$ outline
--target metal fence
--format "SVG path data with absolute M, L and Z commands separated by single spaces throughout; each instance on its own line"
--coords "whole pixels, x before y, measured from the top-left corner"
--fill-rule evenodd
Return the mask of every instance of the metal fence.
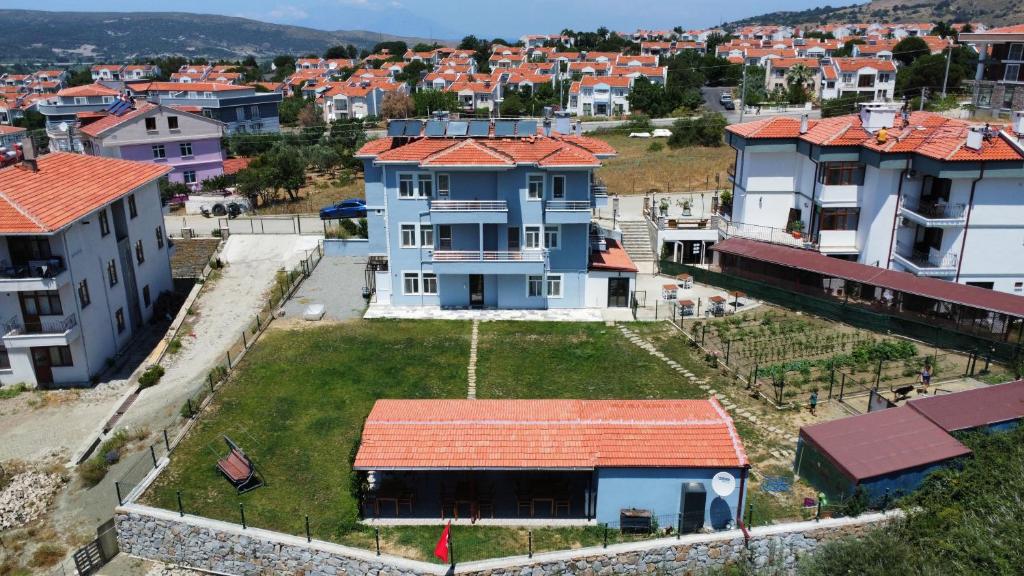
M 325 221 L 320 219 L 317 214 L 298 214 L 294 215 L 274 215 L 232 218 L 220 218 L 218 222 L 222 234 L 295 234 L 326 235 L 327 230 Z

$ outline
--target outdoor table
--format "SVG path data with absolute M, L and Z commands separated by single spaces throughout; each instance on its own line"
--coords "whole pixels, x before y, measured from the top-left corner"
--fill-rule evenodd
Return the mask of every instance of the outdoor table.
M 676 284 L 665 284 L 662 288 L 662 299 L 667 300 L 672 300 L 676 299 L 678 287 Z
M 739 301 L 740 298 L 746 298 L 746 293 L 737 290 L 730 293 L 735 299 L 733 304 L 734 308 L 738 310 L 739 306 L 740 306 Z
M 695 303 L 691 300 L 679 300 L 678 303 L 681 309 L 681 315 L 686 316 L 694 314 L 694 309 Z
M 677 280 L 679 280 L 679 286 L 686 289 L 692 288 L 692 284 L 693 280 L 691 275 L 686 273 L 681 273 L 676 276 Z
M 709 298 L 709 302 L 711 303 L 710 312 L 715 315 L 719 315 L 723 310 L 726 300 L 724 297 L 715 295 Z

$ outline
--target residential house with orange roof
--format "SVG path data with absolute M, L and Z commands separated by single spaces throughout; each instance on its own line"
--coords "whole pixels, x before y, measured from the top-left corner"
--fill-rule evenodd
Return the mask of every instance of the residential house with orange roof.
M 627 76 L 604 77 L 590 76 L 584 76 L 579 80 L 572 83 L 569 90 L 569 98 L 567 110 L 578 116 L 601 116 L 629 114 L 630 110 L 628 96 L 634 80 Z
M 825 64 L 825 68 L 833 68 L 829 77 L 834 76 L 834 80 L 824 78 L 820 94 L 821 99 L 825 100 L 837 98 L 864 98 L 881 101 L 892 100 L 895 94 L 897 66 L 894 61 L 871 58 L 840 57 L 831 59 L 829 64 Z
M 734 423 L 717 399 L 701 400 L 377 400 L 365 422 L 352 470 L 369 486 L 362 503 L 364 517 L 389 516 L 438 519 L 459 518 L 499 518 L 512 525 L 518 520 L 535 523 L 540 519 L 601 523 L 626 530 L 629 519 L 639 531 L 667 527 L 687 533 L 736 528 L 741 524 L 750 463 Z
M 895 103 L 864 103 L 859 114 L 817 120 L 776 117 L 727 127 L 727 141 L 737 152 L 736 172 L 733 181 L 733 205 L 728 235 L 742 236 L 754 228 L 761 238 L 864 264 L 1017 294 L 1024 292 L 1024 245 L 1009 240 L 1024 233 L 1024 115 L 1018 111 L 1011 126 L 974 124 L 926 112 L 904 112 Z M 798 222 L 803 235 L 798 240 L 785 232 Z
M 974 104 L 980 110 L 998 117 L 1008 117 L 1014 111 L 1024 110 L 1024 24 L 990 29 L 980 32 L 960 34 L 959 41 L 974 46 L 979 56 L 974 77 Z
M 788 89 L 789 84 L 787 76 L 789 70 L 796 66 L 804 66 L 813 74 L 806 87 L 811 95 L 817 95 L 821 86 L 821 61 L 815 58 L 777 58 L 768 60 L 765 73 L 765 89 L 769 94 L 778 89 L 784 90 Z
M 358 78 L 354 77 L 347 81 L 327 84 L 325 89 L 320 93 L 319 100 L 325 122 L 346 118 L 350 119 L 380 116 L 380 107 L 386 95 L 390 93 L 408 94 L 409 89 L 407 84 L 393 81 L 382 78 Z
M 82 139 L 77 131 L 79 115 L 101 112 L 120 96 L 120 92 L 98 83 L 87 85 L 65 88 L 53 95 L 36 102 L 36 109 L 45 116 L 46 123 L 45 127 L 51 151 L 82 151 Z
M 23 128 L 5 125 L 0 125 L 0 147 L 11 149 L 16 143 L 20 143 L 27 134 L 27 129 Z
M 636 267 L 616 242 L 591 242 L 591 209 L 607 204 L 607 191 L 596 182 L 594 174 L 603 159 L 613 156 L 616 151 L 600 140 L 574 134 L 567 116 L 549 120 L 391 120 L 385 138 L 369 142 L 355 154 L 364 163 L 370 254 L 387 261 L 386 268 L 375 272 L 374 306 L 534 309 L 628 306 L 628 296 L 635 287 Z
M 208 82 L 182 83 L 174 82 L 151 82 L 128 85 L 128 92 L 137 99 L 143 99 L 170 107 L 181 107 L 198 110 L 203 115 L 223 123 L 227 135 L 242 133 L 276 133 L 280 131 L 279 106 L 283 99 L 283 94 L 279 92 L 257 92 L 254 86 L 237 85 Z
M 0 385 L 23 383 L 36 387 L 87 386 L 109 366 L 109 361 L 125 350 L 153 316 L 166 314 L 161 296 L 173 289 L 169 257 L 171 245 L 165 234 L 158 180 L 171 169 L 166 166 L 60 152 L 56 152 L 0 170 L 0 289 L 8 295 L 0 303 L 0 312 L 5 320 L 0 345 Z

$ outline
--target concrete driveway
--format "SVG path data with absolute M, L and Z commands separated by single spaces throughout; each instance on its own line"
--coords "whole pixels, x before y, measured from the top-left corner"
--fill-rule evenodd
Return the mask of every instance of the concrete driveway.
M 362 289 L 365 284 L 365 274 L 366 258 L 362 257 L 332 256 L 323 258 L 314 270 L 310 277 L 305 280 L 298 290 L 284 307 L 285 317 L 288 323 L 301 321 L 303 312 L 309 304 L 323 304 L 325 309 L 324 321 L 342 321 L 361 317 L 368 303 L 362 296 Z

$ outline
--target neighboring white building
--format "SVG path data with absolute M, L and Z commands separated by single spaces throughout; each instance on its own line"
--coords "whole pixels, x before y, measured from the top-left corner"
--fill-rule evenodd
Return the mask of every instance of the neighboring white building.
M 861 114 L 812 121 L 789 118 L 774 118 L 727 127 L 727 140 L 738 151 L 731 222 L 721 228 L 724 236 L 734 235 L 804 247 L 856 262 L 1005 291 L 1024 294 L 1024 113 L 1016 112 L 1013 130 L 992 131 L 933 113 L 913 113 L 904 118 L 893 103 L 862 104 Z M 785 231 L 794 222 L 801 222 L 803 236 L 799 241 Z
M 60 152 L 39 157 L 34 170 L 28 162 L 0 170 L 0 290 L 0 318 L 4 325 L 0 353 L 0 385 L 23 383 L 33 386 L 86 386 L 108 366 L 108 361 L 124 350 L 153 314 L 159 296 L 173 289 L 169 257 L 171 244 L 166 239 L 157 180 L 171 169 L 165 166 Z
M 585 76 L 578 81 L 572 83 L 569 92 L 569 102 L 567 110 L 578 116 L 601 116 L 629 114 L 630 110 L 628 96 L 634 79 L 627 76 L 610 77 Z
M 871 58 L 833 58 L 830 63 L 823 63 L 822 83 L 820 93 L 823 100 L 838 98 L 852 98 L 858 96 L 883 101 L 892 100 L 895 92 L 897 65 L 890 60 L 883 60 Z

